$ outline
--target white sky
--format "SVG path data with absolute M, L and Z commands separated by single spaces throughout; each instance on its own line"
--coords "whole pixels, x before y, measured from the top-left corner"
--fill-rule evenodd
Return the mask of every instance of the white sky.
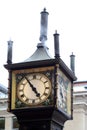
M 0 76 L 0 81 L 3 85 L 7 86 L 8 82 L 8 73 L 3 66 L 3 64 L 6 64 L 7 58 L 7 41 L 11 39 L 12 40 L 14 41 L 13 46 L 13 63 L 22 61 L 31 56 L 36 49 L 36 47 L 39 41 L 40 31 L 40 13 L 43 9 L 45 6 L 49 13 L 48 22 L 48 39 L 47 44 L 49 48 L 51 55 L 54 56 L 53 49 L 54 51 L 54 44 L 53 35 L 56 29 L 57 29 L 57 31 L 60 35 L 60 53 L 61 57 L 65 63 L 69 66 L 70 62 L 70 56 L 72 52 L 76 55 L 75 61 L 75 70 L 78 80 L 87 80 L 86 76 L 87 70 L 87 59 L 86 61 L 87 51 L 86 47 L 87 41 L 87 0 L 30 0 L 32 1 L 26 0 L 0 0 Z

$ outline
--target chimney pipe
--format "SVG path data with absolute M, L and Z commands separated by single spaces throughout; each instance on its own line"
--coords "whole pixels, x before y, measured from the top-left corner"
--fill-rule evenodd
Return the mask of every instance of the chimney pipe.
M 41 13 L 41 23 L 40 36 L 40 40 L 42 43 L 46 43 L 45 42 L 47 39 L 47 33 L 48 19 L 48 14 L 50 13 L 46 12 L 46 8 L 44 8 L 44 9 Z
M 58 35 L 57 31 L 56 29 L 54 36 L 54 47 L 55 51 L 54 49 L 55 53 L 55 58 L 59 58 L 60 57 L 59 46 L 59 33 Z
M 12 63 L 12 49 L 13 41 L 9 40 L 8 43 L 8 50 L 7 54 L 8 52 L 7 57 L 7 63 L 10 64 Z
M 72 54 L 70 56 L 70 67 L 73 72 L 74 74 L 75 72 L 75 56 L 72 51 Z

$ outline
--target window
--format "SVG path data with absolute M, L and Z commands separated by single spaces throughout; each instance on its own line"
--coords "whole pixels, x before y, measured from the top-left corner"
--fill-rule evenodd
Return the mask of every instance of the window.
M 15 128 L 19 128 L 19 125 L 16 117 L 13 117 L 13 126 L 14 130 Z
M 5 118 L 1 117 L 0 118 L 0 130 L 4 130 L 5 128 Z

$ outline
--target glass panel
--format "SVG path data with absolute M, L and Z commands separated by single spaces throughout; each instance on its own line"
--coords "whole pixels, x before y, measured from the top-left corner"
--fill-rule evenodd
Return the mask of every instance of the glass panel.
M 0 130 L 4 130 L 5 126 L 5 118 L 1 117 L 0 118 Z
M 19 125 L 16 117 L 13 117 L 13 128 L 19 128 Z

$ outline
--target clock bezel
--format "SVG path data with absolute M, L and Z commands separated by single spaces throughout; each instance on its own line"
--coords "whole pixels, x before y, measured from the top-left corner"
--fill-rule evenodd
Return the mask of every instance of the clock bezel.
M 16 82 L 20 82 L 18 81 L 16 81 L 16 75 L 18 74 L 25 73 L 29 74 L 27 73 L 40 73 L 44 74 L 48 72 L 49 72 L 53 75 L 51 75 L 52 80 L 54 79 L 52 78 L 54 73 L 54 66 L 47 66 L 49 67 L 44 67 L 32 68 L 20 69 L 16 70 L 12 70 L 12 75 L 11 73 L 12 77 L 12 81 L 11 85 L 12 83 L 11 87 L 12 85 L 11 92 L 11 110 L 25 108 L 29 107 L 33 107 L 36 106 L 34 107 L 39 106 L 37 107 L 41 106 L 45 106 L 43 104 L 45 103 L 41 104 L 41 103 L 37 105 L 31 105 L 23 106 L 19 107 L 21 106 L 17 107 L 16 105 L 18 101 L 17 97 L 16 93 L 17 95 L 16 90 L 16 85 L 17 87 Z M 52 87 L 50 96 L 53 92 L 52 93 L 53 90 L 53 80 L 52 82 L 49 78 L 50 82 L 51 81 Z M 46 101 L 48 99 L 47 97 Z M 52 98 L 54 98 L 53 96 Z

